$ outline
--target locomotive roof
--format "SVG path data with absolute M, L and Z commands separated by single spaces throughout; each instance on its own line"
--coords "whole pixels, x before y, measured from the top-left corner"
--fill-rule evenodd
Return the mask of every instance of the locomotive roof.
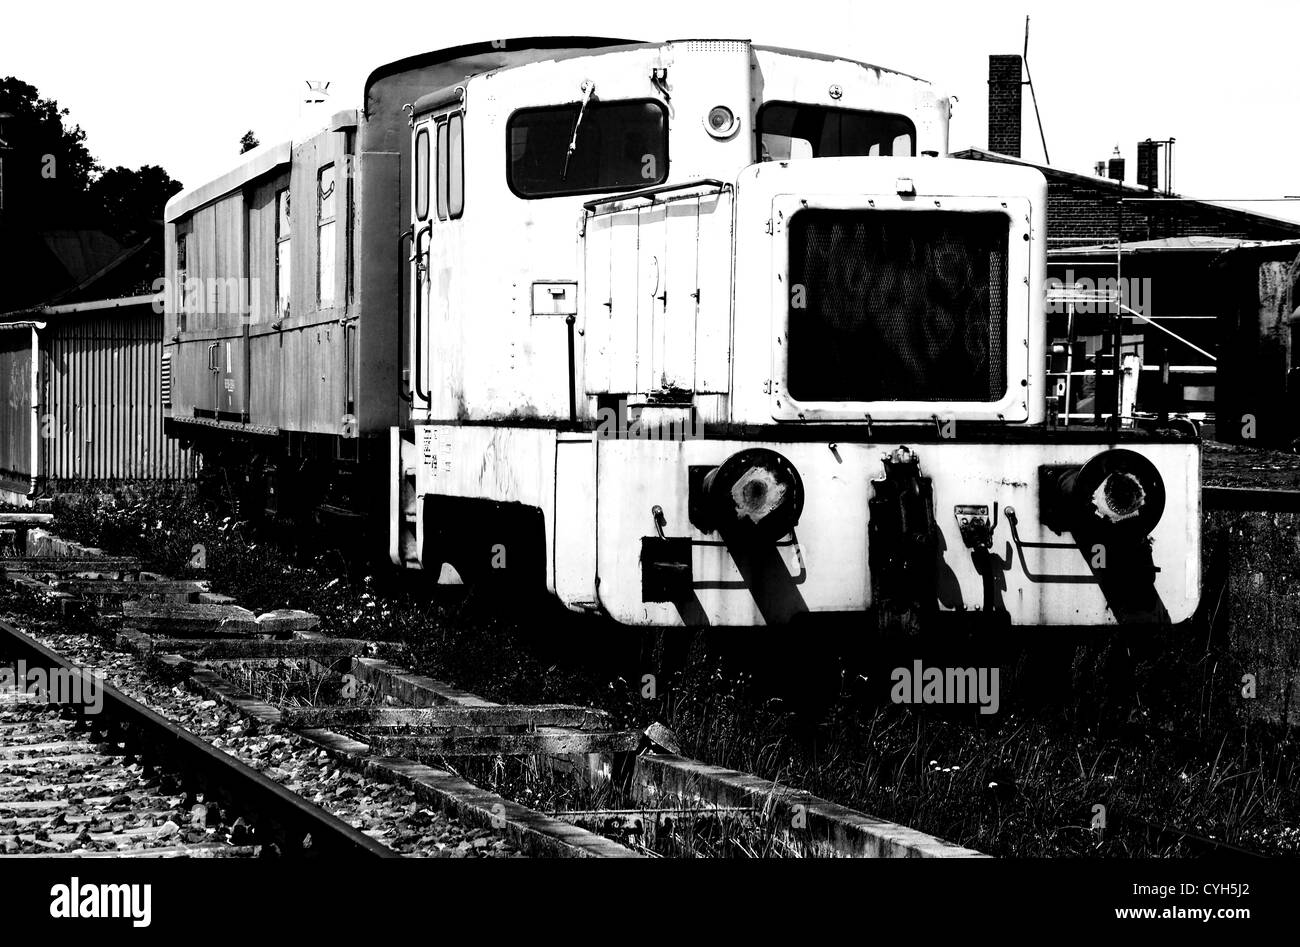
M 402 146 L 400 139 L 406 128 L 405 115 L 395 110 L 404 101 L 418 101 L 422 97 L 403 87 L 417 81 L 423 93 L 436 94 L 467 78 L 548 59 L 567 59 L 600 53 L 638 49 L 655 49 L 671 43 L 714 42 L 718 40 L 696 38 L 648 42 L 606 37 L 533 37 L 504 40 L 504 48 L 487 41 L 426 52 L 390 62 L 374 69 L 366 80 L 360 113 L 351 110 L 335 114 L 325 130 L 359 125 L 363 134 L 373 136 L 368 145 L 377 149 Z M 293 139 L 252 151 L 241 164 L 220 177 L 175 195 L 166 205 L 164 220 L 171 222 L 290 162 Z M 755 45 L 754 49 L 807 59 L 851 62 L 870 70 L 922 82 L 917 76 L 841 56 L 789 48 Z M 383 109 L 373 109 L 375 102 L 383 103 Z
M 366 89 L 384 78 L 406 72 L 440 65 L 449 67 L 448 84 L 472 76 L 514 67 L 537 58 L 512 62 L 490 43 L 476 43 L 419 54 L 386 64 L 373 71 L 367 81 Z M 634 49 L 655 49 L 672 43 L 717 42 L 717 38 L 683 38 L 652 42 L 592 37 L 549 37 L 508 40 L 509 52 L 556 49 L 555 59 L 566 59 L 601 53 Z M 843 56 L 793 48 L 753 44 L 754 49 L 806 59 L 850 62 L 879 73 L 887 73 L 918 81 L 925 81 L 911 74 Z M 474 58 L 494 53 L 506 60 L 485 68 L 475 68 Z M 456 66 L 469 66 L 457 70 Z
M 529 37 L 502 41 L 507 47 L 495 47 L 492 42 L 474 43 L 425 52 L 393 61 L 378 67 L 371 72 L 365 83 L 365 97 L 368 102 L 371 88 L 382 80 L 404 73 L 444 66 L 449 77 L 449 81 L 510 65 L 511 54 L 521 54 L 538 51 L 556 50 L 556 58 L 568 58 L 585 54 L 596 48 L 654 45 L 635 40 L 600 37 Z M 473 61 L 482 57 L 491 57 L 499 61 L 485 68 Z
M 466 79 L 503 71 L 540 60 L 535 56 L 517 61 L 504 61 L 477 68 L 473 68 L 473 56 L 481 53 L 480 44 L 470 47 L 461 47 L 396 62 L 373 73 L 371 77 L 393 75 L 407 70 L 425 67 L 431 63 L 446 65 L 448 69 L 439 71 L 446 81 L 430 89 L 414 101 L 414 113 L 419 114 L 436 105 L 445 104 L 447 92 Z M 637 42 L 576 38 L 565 38 L 562 43 L 591 43 L 590 48 L 569 48 L 552 57 L 541 57 L 558 60 L 640 49 L 657 49 L 670 44 L 720 42 L 716 39 L 681 39 L 658 42 Z M 783 47 L 752 45 L 753 49 L 797 58 L 829 62 L 841 61 L 851 63 L 880 74 L 888 74 L 918 82 L 927 82 L 914 75 L 837 55 Z M 473 50 L 473 54 L 440 58 L 445 53 L 458 53 L 462 50 Z

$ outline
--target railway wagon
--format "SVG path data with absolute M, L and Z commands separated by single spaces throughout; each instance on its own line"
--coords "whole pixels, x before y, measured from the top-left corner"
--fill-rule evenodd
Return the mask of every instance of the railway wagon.
M 340 143 L 281 150 L 291 169 L 265 158 L 222 192 L 266 210 L 225 258 L 279 259 L 269 240 L 281 190 L 293 199 L 287 311 L 262 287 L 276 322 L 245 334 L 253 378 L 246 409 L 229 398 L 240 333 L 192 337 L 190 376 L 210 384 L 217 404 L 184 420 L 222 434 L 215 449 L 229 452 L 236 426 L 318 466 L 351 462 L 352 490 L 331 484 L 324 505 L 364 513 L 365 501 L 385 497 L 390 560 L 442 582 L 469 580 L 544 587 L 572 609 L 595 611 L 632 626 L 785 624 L 807 614 L 852 613 L 908 622 L 939 612 L 969 612 L 1017 625 L 1097 625 L 1185 620 L 1199 600 L 1199 444 L 1181 431 L 1050 430 L 1045 426 L 1045 181 L 1037 170 L 947 160 L 949 103 L 919 78 L 840 58 L 724 40 L 630 43 L 568 40 L 549 50 L 532 41 L 509 41 L 432 56 L 438 67 L 389 66 L 367 85 L 366 109 L 323 133 Z M 219 199 L 204 192 L 175 201 L 168 215 L 176 229 Z M 347 204 L 327 162 L 357 151 Z M 345 314 L 310 308 L 328 271 Z M 279 353 L 278 373 L 258 368 L 258 341 Z M 265 452 L 254 458 L 281 478 L 289 465 Z M 387 424 L 387 463 L 376 462 L 381 425 Z M 334 247 L 333 268 L 320 264 L 318 246 Z
M 549 38 L 522 42 L 514 50 L 487 43 L 431 52 L 381 66 L 367 78 L 361 109 L 339 111 L 310 138 L 261 146 L 221 177 L 176 195 L 165 208 L 164 363 L 174 382 L 164 423 L 168 433 L 199 450 L 209 474 L 221 475 L 250 513 L 267 512 L 296 520 L 321 513 L 353 525 L 374 521 L 384 531 L 389 428 L 410 420 L 401 392 L 407 359 L 400 343 L 404 266 L 397 243 L 409 213 L 410 112 L 401 109 L 424 91 L 507 64 L 575 54 L 610 40 Z

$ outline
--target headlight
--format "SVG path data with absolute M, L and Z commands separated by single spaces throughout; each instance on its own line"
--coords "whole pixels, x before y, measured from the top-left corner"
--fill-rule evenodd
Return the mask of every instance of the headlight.
M 724 139 L 731 137 L 738 129 L 739 121 L 730 108 L 722 105 L 712 107 L 705 117 L 705 128 L 714 138 Z
M 1135 540 L 1147 537 L 1162 518 L 1166 500 L 1166 491 L 1159 472 L 1151 461 L 1139 453 L 1125 449 L 1111 449 L 1098 454 L 1081 467 L 1045 467 L 1041 469 L 1040 507 L 1043 522 L 1058 533 L 1066 530 L 1122 540 Z
M 776 452 L 765 448 L 756 448 L 737 453 L 703 476 L 702 487 L 709 520 L 713 528 L 736 537 L 775 542 L 789 533 L 798 523 L 804 505 L 804 488 L 798 472 L 788 459 Z

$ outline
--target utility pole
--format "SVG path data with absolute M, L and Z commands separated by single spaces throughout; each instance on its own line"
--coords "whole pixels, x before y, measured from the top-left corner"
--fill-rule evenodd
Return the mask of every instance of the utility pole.
M 1043 126 L 1030 71 L 1028 55 L 1029 39 L 1029 22 L 1030 18 L 1026 15 L 1024 48 L 1022 59 L 1024 63 L 1027 80 L 1034 108 L 1044 154 L 1044 164 L 1050 165 L 1050 158 L 1048 154 Z

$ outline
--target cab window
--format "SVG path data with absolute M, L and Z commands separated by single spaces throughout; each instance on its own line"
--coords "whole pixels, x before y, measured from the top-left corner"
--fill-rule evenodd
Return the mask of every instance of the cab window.
M 529 199 L 633 189 L 663 183 L 668 173 L 668 125 L 665 107 L 657 100 L 630 100 L 603 102 L 592 100 L 583 108 L 579 102 L 558 106 L 517 110 L 507 123 L 507 159 L 508 185 L 516 195 Z
M 448 212 L 451 219 L 456 219 L 462 216 L 464 204 L 463 119 L 461 113 L 454 113 L 448 121 Z
M 415 199 L 417 219 L 423 221 L 428 217 L 429 207 L 429 190 L 430 138 L 427 127 L 421 128 L 417 133 L 415 151 Z
M 807 157 L 870 156 L 916 156 L 916 130 L 911 120 L 898 114 L 837 108 L 788 102 L 769 102 L 760 109 L 757 120 L 758 154 L 761 161 Z
M 440 220 L 448 220 L 448 122 L 440 121 L 437 126 L 436 164 L 437 170 L 436 195 L 437 215 Z

